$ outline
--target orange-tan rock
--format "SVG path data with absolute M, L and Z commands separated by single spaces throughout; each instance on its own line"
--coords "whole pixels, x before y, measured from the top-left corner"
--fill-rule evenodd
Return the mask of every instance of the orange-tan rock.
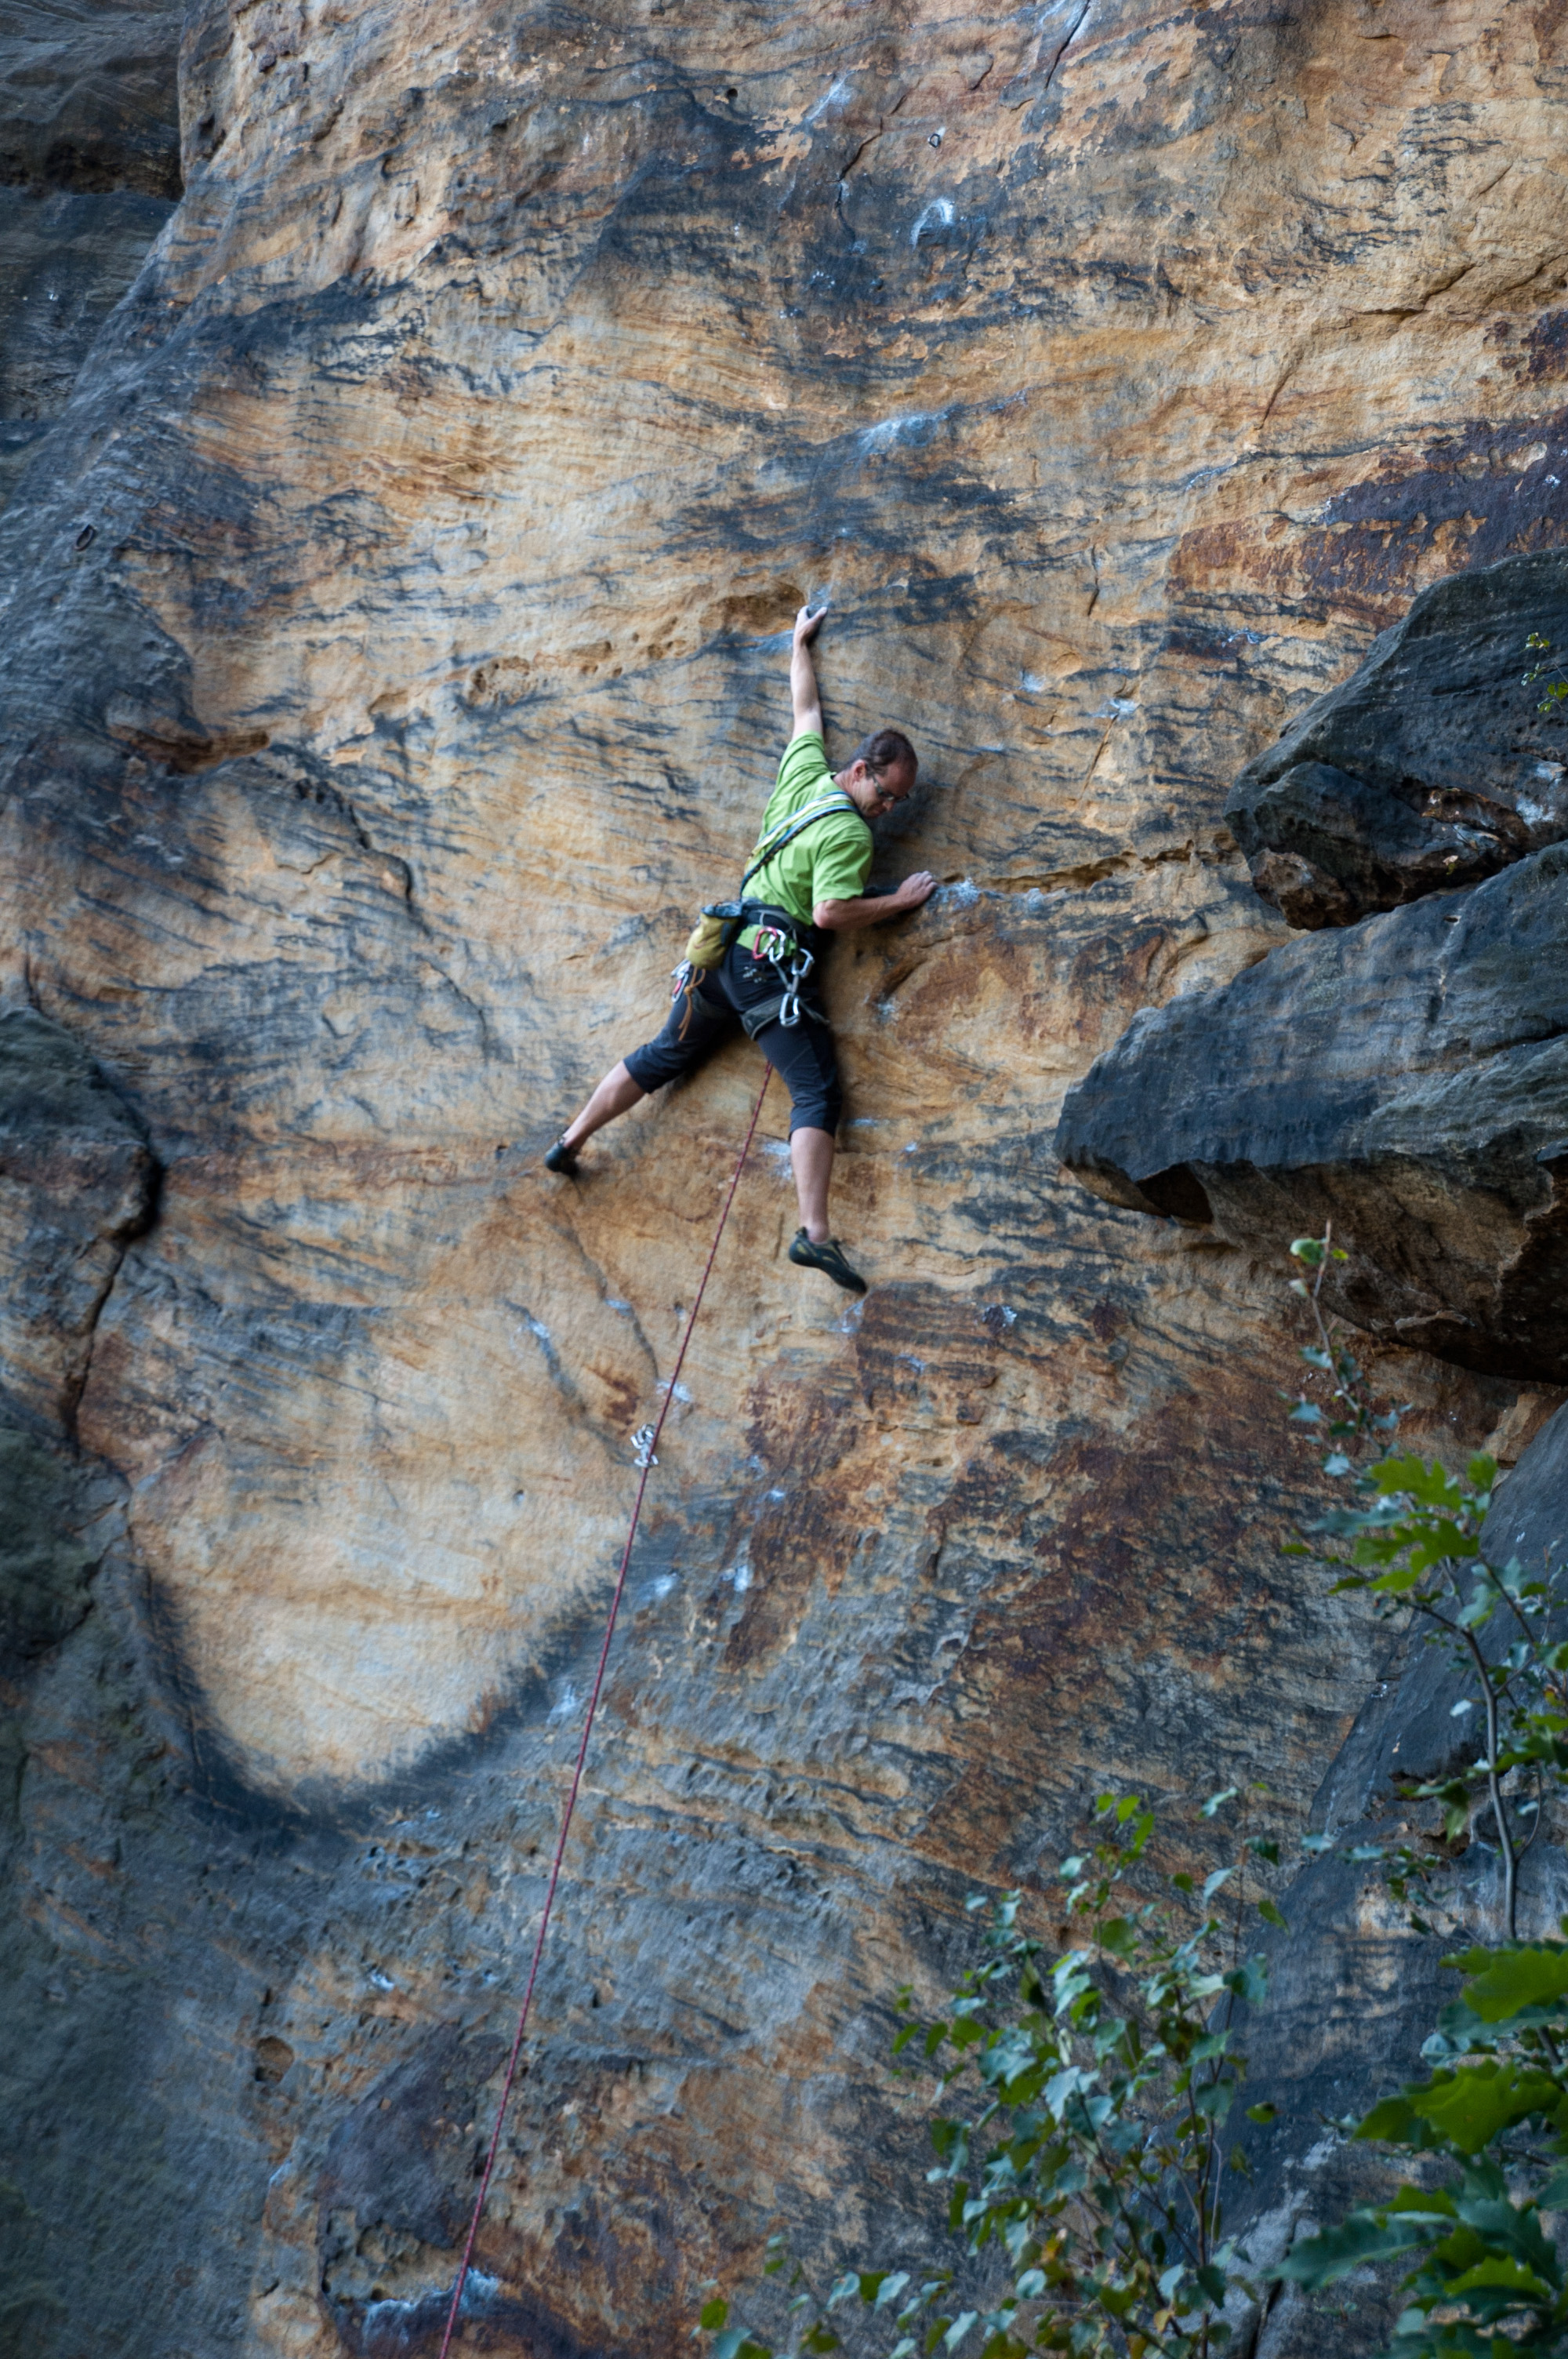
M 1231 978 L 1286 938 L 1220 822 L 1231 777 L 1432 579 L 1564 537 L 1568 252 L 1552 20 L 1498 6 L 1027 10 L 1000 22 L 892 6 L 777 11 L 637 0 L 594 16 L 264 4 L 193 13 L 182 51 L 183 199 L 4 516 L 5 908 L 10 995 L 94 1058 L 162 1168 L 156 1212 L 93 1314 L 75 1430 L 121 1490 L 91 1616 L 26 1676 L 14 1950 L 33 2214 L 50 2222 L 155 2169 L 85 2271 L 54 2226 L 29 2230 L 38 2347 L 307 2354 L 430 2349 L 633 1483 L 632 1432 L 655 1410 L 761 1071 L 743 1045 L 595 1145 L 575 1186 L 546 1179 L 539 1153 L 602 1068 L 654 1028 L 694 906 L 737 875 L 786 725 L 784 626 L 805 596 L 831 598 L 820 658 L 833 750 L 892 719 L 921 746 L 924 785 L 878 858 L 945 879 L 921 917 L 840 950 L 827 986 L 850 1087 L 835 1216 L 874 1282 L 862 1311 L 784 1260 L 795 1217 L 776 1084 L 664 1442 L 519 2104 L 484 2234 L 473 2349 L 663 2355 L 783 2219 L 823 2267 L 920 2212 L 919 2124 L 881 2075 L 886 1997 L 958 1955 L 969 1886 L 1041 1880 L 1106 1781 L 1175 1796 L 1259 1776 L 1292 1825 L 1379 1665 L 1372 1633 L 1276 1548 L 1311 1485 L 1278 1420 L 1291 1364 L 1274 1271 L 1081 1194 L 1048 1149 L 1063 1094 L 1141 1008 Z M 1545 1396 L 1397 1353 L 1380 1364 L 1424 1435 L 1478 1442 Z

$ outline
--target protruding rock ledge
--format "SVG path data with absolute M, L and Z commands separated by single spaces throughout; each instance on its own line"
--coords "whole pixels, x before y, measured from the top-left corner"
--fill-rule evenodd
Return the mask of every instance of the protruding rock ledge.
M 1526 640 L 1534 633 L 1568 658 L 1568 553 L 1551 550 L 1444 579 L 1418 597 L 1402 621 L 1380 636 L 1351 679 L 1311 705 L 1299 722 L 1242 772 L 1226 805 L 1226 819 L 1250 864 L 1257 888 L 1297 928 L 1339 927 L 1443 889 L 1476 883 L 1568 833 L 1568 733 L 1541 715 L 1541 686 L 1526 683 Z
M 1130 1208 L 1216 1225 L 1230 1238 L 1268 1250 L 1331 1219 L 1351 1256 L 1332 1279 L 1333 1307 L 1368 1331 L 1493 1374 L 1568 1382 L 1568 847 L 1536 853 L 1467 893 L 1438 895 L 1340 932 L 1284 945 L 1227 987 L 1143 1012 L 1067 1096 L 1055 1141 L 1065 1168 L 1101 1196 Z

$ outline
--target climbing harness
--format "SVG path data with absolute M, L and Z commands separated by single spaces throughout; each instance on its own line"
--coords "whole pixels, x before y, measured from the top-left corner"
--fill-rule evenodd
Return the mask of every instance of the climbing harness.
M 438 2357 L 448 2359 L 498 2153 L 505 2117 L 517 2073 L 524 2034 L 563 1861 L 651 1469 L 658 1462 L 654 1451 L 670 1408 L 760 1116 L 773 1068 L 767 1066 L 723 1204 L 719 1223 L 655 1420 L 633 1436 L 641 1472 L 561 1821 L 513 2044 L 510 2051 L 484 2168 L 477 2192 Z
M 753 914 L 767 914 L 762 906 L 745 901 L 746 886 L 795 838 L 821 819 L 840 812 L 859 813 L 857 805 L 843 790 L 836 790 L 834 795 L 789 818 L 757 847 L 757 854 L 744 874 L 736 900 L 707 905 L 687 944 L 684 959 L 673 971 L 672 1001 L 691 988 L 700 973 L 718 965 L 741 928 Z M 795 924 L 786 912 L 780 912 L 789 925 Z

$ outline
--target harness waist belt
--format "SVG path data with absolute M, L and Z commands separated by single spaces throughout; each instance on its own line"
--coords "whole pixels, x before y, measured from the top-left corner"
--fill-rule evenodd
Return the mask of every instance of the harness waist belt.
M 801 947 L 814 948 L 812 938 L 817 930 L 815 927 L 804 923 L 787 911 L 776 906 L 744 900 L 741 903 L 742 929 L 765 924 L 784 931 Z

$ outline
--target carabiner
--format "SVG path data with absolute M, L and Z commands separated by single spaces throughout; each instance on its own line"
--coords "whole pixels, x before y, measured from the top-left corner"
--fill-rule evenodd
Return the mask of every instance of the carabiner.
M 800 995 L 801 990 L 815 962 L 814 954 L 802 945 L 796 951 L 788 974 L 784 978 L 785 988 L 778 1021 L 786 1028 L 793 1028 L 798 1024 L 801 1013 Z M 782 973 L 782 961 L 774 962 Z

